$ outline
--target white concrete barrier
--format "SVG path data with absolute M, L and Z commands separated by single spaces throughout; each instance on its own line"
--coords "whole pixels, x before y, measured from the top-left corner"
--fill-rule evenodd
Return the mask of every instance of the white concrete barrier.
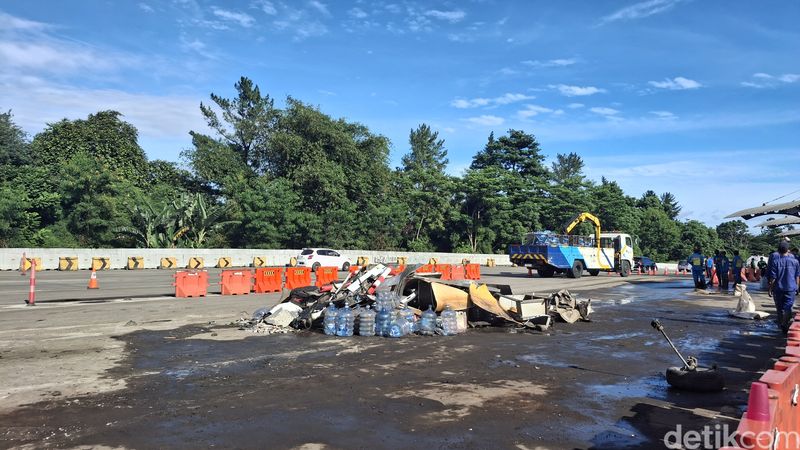
M 233 267 L 249 267 L 255 256 L 266 258 L 266 266 L 285 266 L 291 258 L 299 255 L 300 249 L 269 250 L 265 249 L 150 249 L 128 248 L 101 249 L 71 248 L 2 248 L 0 252 L 0 270 L 15 270 L 19 268 L 21 258 L 24 252 L 28 258 L 41 257 L 43 267 L 39 270 L 57 270 L 60 257 L 78 257 L 78 266 L 81 270 L 90 268 L 93 257 L 109 257 L 112 269 L 122 269 L 126 267 L 128 257 L 144 257 L 144 268 L 150 269 L 157 268 L 161 258 L 172 257 L 177 258 L 178 267 L 185 267 L 190 257 L 203 257 L 205 267 L 213 267 L 221 257 L 231 257 Z M 473 263 L 485 264 L 488 258 L 493 258 L 498 266 L 511 265 L 508 255 L 492 254 L 440 253 L 435 252 L 423 253 L 391 251 L 337 250 L 354 264 L 359 256 L 369 257 L 370 263 L 395 263 L 397 257 L 407 257 L 407 264 L 425 264 L 432 258 L 438 258 L 439 263 L 460 264 L 463 259 L 468 259 Z

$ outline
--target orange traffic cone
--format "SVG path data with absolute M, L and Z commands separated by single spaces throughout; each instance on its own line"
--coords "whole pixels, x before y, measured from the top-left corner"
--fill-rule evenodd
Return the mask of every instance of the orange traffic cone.
M 93 268 L 92 270 L 89 282 L 87 289 L 99 289 L 96 272 Z

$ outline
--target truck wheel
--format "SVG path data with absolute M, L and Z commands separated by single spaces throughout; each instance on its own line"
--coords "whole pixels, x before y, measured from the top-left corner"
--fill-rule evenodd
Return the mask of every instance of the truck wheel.
M 584 269 L 583 264 L 581 261 L 576 260 L 573 264 L 572 269 L 567 271 L 567 276 L 570 278 L 576 278 L 576 279 L 581 277 Z
M 541 278 L 549 278 L 553 277 L 554 273 L 554 269 L 550 268 L 539 268 L 541 269 L 537 269 L 537 272 Z
M 623 261 L 621 265 L 621 269 L 620 274 L 621 277 L 628 277 L 631 273 L 631 267 L 629 261 Z
M 600 272 L 600 270 L 598 269 L 590 269 L 588 271 L 591 276 L 598 276 Z

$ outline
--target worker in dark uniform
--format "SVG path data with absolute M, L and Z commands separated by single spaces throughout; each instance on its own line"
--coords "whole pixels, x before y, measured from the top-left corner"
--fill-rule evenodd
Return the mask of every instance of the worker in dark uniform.
M 695 245 L 693 254 L 688 258 L 688 262 L 692 265 L 692 274 L 694 283 L 696 289 L 706 289 L 706 281 L 704 275 L 705 257 L 701 254 L 701 249 L 699 245 Z
M 759 261 L 758 263 L 758 267 L 761 279 L 762 278 L 766 277 L 766 272 L 768 265 L 767 263 L 762 256 Z
M 719 287 L 721 292 L 727 293 L 729 289 L 729 278 L 730 262 L 726 255 L 726 251 L 721 251 L 719 257 L 719 263 L 717 264 L 715 263 L 717 267 L 717 274 L 719 281 Z
M 785 241 L 780 241 L 778 248 L 777 256 L 771 257 L 768 269 L 769 287 L 769 295 L 773 297 L 776 308 L 779 324 L 784 333 L 788 333 L 789 326 L 792 316 L 792 309 L 800 280 L 800 264 L 796 258 L 789 253 L 789 244 Z
M 739 254 L 739 250 L 733 250 L 734 257 L 732 263 L 733 268 L 734 290 L 737 285 L 741 283 L 742 281 L 741 273 L 744 266 L 744 261 Z

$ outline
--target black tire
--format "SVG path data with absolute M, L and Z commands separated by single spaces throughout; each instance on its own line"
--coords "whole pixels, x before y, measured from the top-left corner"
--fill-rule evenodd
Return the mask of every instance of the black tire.
M 631 273 L 631 267 L 629 261 L 622 261 L 621 265 L 620 276 L 623 277 L 628 277 Z
M 572 269 L 567 271 L 567 275 L 569 278 L 573 278 L 577 279 L 581 277 L 583 272 L 584 267 L 582 262 L 580 260 L 576 260 L 573 264 Z
M 350 265 L 349 261 L 342 264 L 342 271 L 346 272 L 349 271 Z
M 543 268 L 537 269 L 537 272 L 541 278 L 549 278 L 553 277 L 555 272 L 553 268 L 549 267 L 545 267 L 547 268 Z
M 683 390 L 698 392 L 718 392 L 723 390 L 725 386 L 724 380 L 722 376 L 715 368 L 711 369 L 699 368 L 693 371 L 688 371 L 680 367 L 669 367 L 666 372 L 666 380 L 673 388 Z
M 600 270 L 598 269 L 590 269 L 588 271 L 591 276 L 598 276 L 600 272 Z
M 317 270 L 321 265 L 319 262 L 316 262 L 311 266 L 312 272 L 316 272 Z

